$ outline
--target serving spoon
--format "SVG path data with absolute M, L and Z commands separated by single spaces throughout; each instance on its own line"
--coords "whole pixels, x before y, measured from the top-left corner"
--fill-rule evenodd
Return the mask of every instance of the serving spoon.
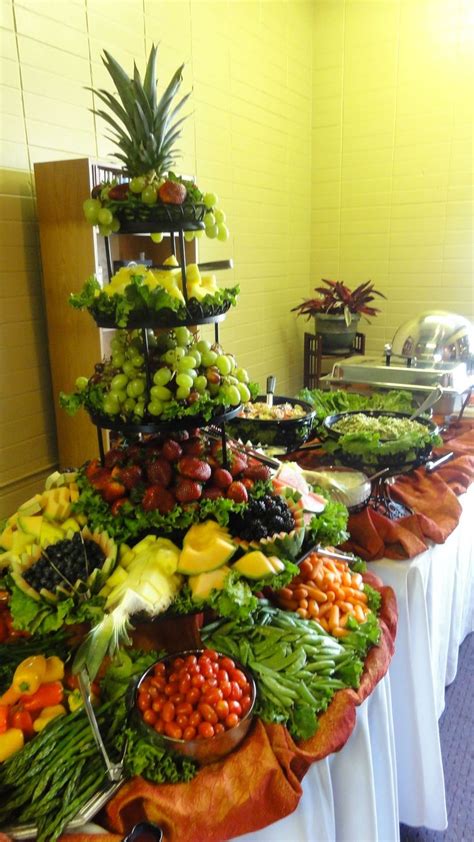
M 441 386 L 437 386 L 425 399 L 419 407 L 410 416 L 408 420 L 411 421 L 418 417 L 425 411 L 430 408 L 440 399 L 443 394 L 443 389 Z

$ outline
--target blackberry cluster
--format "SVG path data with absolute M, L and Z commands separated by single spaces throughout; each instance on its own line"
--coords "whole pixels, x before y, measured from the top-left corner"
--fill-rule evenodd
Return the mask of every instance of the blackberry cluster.
M 79 579 L 86 581 L 89 575 L 94 569 L 102 567 L 105 557 L 104 552 L 95 541 L 88 539 L 82 540 L 80 534 L 76 532 L 72 539 L 64 539 L 45 548 L 39 560 L 22 575 L 29 585 L 38 591 L 45 588 L 53 592 L 58 585 L 67 586 L 65 579 L 73 585 Z M 57 571 L 62 572 L 62 576 Z
M 282 497 L 267 494 L 258 499 L 250 498 L 246 507 L 241 513 L 231 513 L 229 517 L 229 526 L 231 534 L 249 541 L 260 540 L 281 532 L 291 533 L 295 526 L 294 518 L 287 504 Z

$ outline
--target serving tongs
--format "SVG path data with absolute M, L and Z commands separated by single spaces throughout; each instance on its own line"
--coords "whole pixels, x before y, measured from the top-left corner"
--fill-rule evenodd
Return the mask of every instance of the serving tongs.
M 332 559 L 345 561 L 349 563 L 360 561 L 360 558 L 354 554 L 326 548 L 320 544 L 317 544 L 310 548 L 301 559 L 298 559 L 298 564 L 302 561 L 309 555 L 312 553 L 316 553 Z
M 271 375 L 267 377 L 266 390 L 266 404 L 269 408 L 273 407 L 273 401 L 276 384 L 276 376 Z
M 102 738 L 91 700 L 91 686 L 89 677 L 86 670 L 84 669 L 79 672 L 78 678 L 80 689 L 85 709 L 93 734 L 96 743 L 99 750 L 102 755 L 107 771 L 107 776 L 111 782 L 119 782 L 123 776 L 124 758 L 127 746 L 125 745 L 120 761 L 117 763 L 113 763 L 110 758 Z
M 441 386 L 437 386 L 425 399 L 421 404 L 410 416 L 408 420 L 411 421 L 420 416 L 424 412 L 428 409 L 430 409 L 433 405 L 439 401 L 443 394 L 443 389 Z

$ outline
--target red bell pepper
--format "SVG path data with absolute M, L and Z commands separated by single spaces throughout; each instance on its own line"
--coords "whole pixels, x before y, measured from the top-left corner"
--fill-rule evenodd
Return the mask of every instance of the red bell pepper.
M 42 684 L 36 692 L 30 695 L 20 697 L 23 708 L 27 711 L 39 711 L 46 707 L 60 704 L 64 696 L 64 690 L 61 682 L 58 681 Z
M 8 728 L 8 724 L 9 706 L 7 705 L 0 705 L 0 733 L 6 732 Z
M 33 719 L 30 712 L 26 710 L 18 709 L 11 714 L 11 727 L 16 728 L 21 730 L 25 736 L 30 737 L 34 735 L 35 731 L 33 725 Z

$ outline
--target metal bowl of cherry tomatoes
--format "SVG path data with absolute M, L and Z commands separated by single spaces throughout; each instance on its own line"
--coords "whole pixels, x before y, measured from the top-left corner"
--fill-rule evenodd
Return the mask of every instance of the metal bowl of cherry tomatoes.
M 202 766 L 219 760 L 234 750 L 243 741 L 252 723 L 256 697 L 256 685 L 249 671 L 235 660 L 214 650 L 206 649 L 194 649 L 180 652 L 161 658 L 146 670 L 137 683 L 133 696 L 133 715 L 135 721 L 146 736 L 170 752 L 193 759 Z

